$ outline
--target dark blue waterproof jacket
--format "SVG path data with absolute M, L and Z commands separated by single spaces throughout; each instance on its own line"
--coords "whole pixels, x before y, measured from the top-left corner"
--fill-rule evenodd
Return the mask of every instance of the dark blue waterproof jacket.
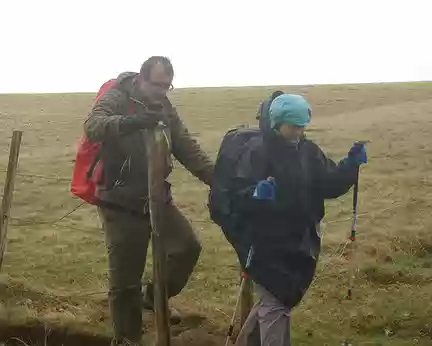
M 214 221 L 220 225 L 226 237 L 235 249 L 241 264 L 244 269 L 250 247 L 254 249 L 250 266 L 246 271 L 255 282 L 263 286 L 277 297 L 287 307 L 292 308 L 300 302 L 313 280 L 321 246 L 321 238 L 317 226 L 324 216 L 324 200 L 338 197 L 346 193 L 356 181 L 357 169 L 344 163 L 337 164 L 327 157 L 315 143 L 305 138 L 296 145 L 287 142 L 275 132 L 267 132 L 264 136 L 260 130 L 240 129 L 228 135 L 233 137 L 246 136 L 246 140 L 241 151 L 232 167 L 224 167 L 223 150 L 222 146 L 216 164 L 214 181 L 210 195 L 210 212 Z M 271 176 L 276 180 L 276 201 L 253 199 L 253 192 L 258 182 Z M 221 145 L 230 146 L 236 139 L 225 138 Z M 228 147 L 226 156 L 234 155 L 235 150 Z M 227 174 L 228 169 L 232 170 Z

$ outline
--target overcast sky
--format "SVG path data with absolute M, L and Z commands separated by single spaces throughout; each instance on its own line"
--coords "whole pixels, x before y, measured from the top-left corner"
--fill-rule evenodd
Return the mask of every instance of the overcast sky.
M 174 82 L 175 87 L 206 86 L 298 84 L 432 80 L 432 0 L 287 0 L 283 1 L 243 0 L 194 1 L 184 0 L 137 1 L 131 0 L 114 1 L 86 0 L 63 1 L 39 0 L 0 0 L 0 92 L 40 92 L 95 91 L 105 81 L 123 71 L 138 71 L 141 63 L 150 55 L 167 55 L 172 59 L 176 74 Z

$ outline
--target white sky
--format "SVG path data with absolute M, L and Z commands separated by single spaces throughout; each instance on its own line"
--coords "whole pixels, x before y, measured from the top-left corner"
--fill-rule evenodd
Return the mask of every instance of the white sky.
M 176 74 L 174 82 L 175 87 L 204 86 L 298 84 L 432 80 L 432 0 L 287 0 L 283 1 L 243 0 L 194 1 L 184 0 L 124 0 L 120 1 L 98 0 L 51 1 L 47 0 L 0 0 L 0 92 L 41 92 L 96 91 L 104 81 L 124 71 L 138 71 L 142 62 L 151 55 L 167 55 L 172 59 Z

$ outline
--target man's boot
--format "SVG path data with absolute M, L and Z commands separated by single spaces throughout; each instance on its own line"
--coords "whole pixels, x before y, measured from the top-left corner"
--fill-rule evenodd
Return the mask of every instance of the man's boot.
M 143 309 L 148 310 L 154 312 L 154 287 L 152 283 L 148 283 L 144 285 L 143 286 L 143 304 L 142 302 Z M 178 310 L 172 307 L 169 307 L 170 318 L 170 322 L 173 326 L 174 325 L 181 323 L 182 319 L 180 314 Z

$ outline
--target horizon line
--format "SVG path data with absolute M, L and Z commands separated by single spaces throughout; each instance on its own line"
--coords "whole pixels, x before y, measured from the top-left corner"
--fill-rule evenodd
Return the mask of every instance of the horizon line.
M 326 86 L 338 86 L 374 85 L 397 84 L 404 84 L 427 83 L 432 83 L 432 80 L 411 80 L 409 81 L 394 81 L 372 82 L 360 82 L 338 83 L 320 83 L 298 84 L 279 84 L 257 85 L 232 85 L 210 86 L 197 86 L 177 87 L 173 90 L 186 90 L 209 89 L 229 89 L 252 88 L 261 88 L 284 87 L 303 87 Z M 98 89 L 93 91 L 68 91 L 36 92 L 1 92 L 0 90 L 0 95 L 28 95 L 59 94 L 57 95 L 66 94 L 90 94 L 97 93 Z

